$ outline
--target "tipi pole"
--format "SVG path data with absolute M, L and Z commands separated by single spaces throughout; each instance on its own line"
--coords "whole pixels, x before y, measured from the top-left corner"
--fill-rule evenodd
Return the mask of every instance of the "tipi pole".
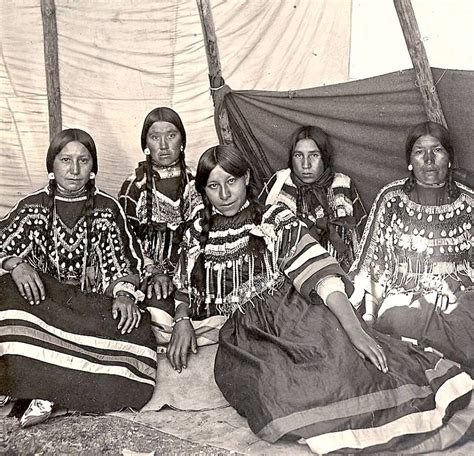
M 51 140 L 54 135 L 62 129 L 61 97 L 60 88 L 58 53 L 58 42 L 55 1 L 53 0 L 41 0 L 41 10 L 43 26 L 43 36 L 45 64 L 47 91 L 49 118 L 49 135 Z
M 214 101 L 214 91 L 219 88 L 225 83 L 222 75 L 217 40 L 211 8 L 209 0 L 196 0 L 201 22 L 208 65 L 211 91 Z M 225 144 L 229 144 L 233 142 L 227 111 L 224 107 L 219 114 L 218 124 L 219 123 L 220 136 Z
M 420 34 L 418 26 L 411 2 L 411 0 L 394 0 L 394 4 L 405 39 L 415 72 L 417 83 L 421 93 L 426 114 L 428 119 L 443 124 L 441 125 L 447 126 L 446 122 L 433 78 L 432 72 Z

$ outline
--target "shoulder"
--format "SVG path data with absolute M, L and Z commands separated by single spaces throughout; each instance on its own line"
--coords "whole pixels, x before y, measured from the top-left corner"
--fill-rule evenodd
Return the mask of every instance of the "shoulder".
M 390 183 L 386 185 L 380 190 L 375 199 L 373 204 L 378 205 L 392 202 L 396 200 L 400 196 L 405 193 L 403 191 L 403 186 L 407 179 L 408 178 L 404 178 Z
M 347 175 L 343 173 L 337 172 L 335 172 L 332 184 L 330 185 L 334 188 L 350 188 L 352 184 L 351 178 Z
M 474 189 L 463 184 L 457 181 L 455 181 L 456 184 L 460 191 L 462 195 L 465 195 L 465 199 L 466 198 L 470 199 L 471 203 L 472 204 L 474 197 Z
M 111 212 L 116 215 L 120 214 L 123 215 L 123 209 L 118 200 L 106 192 L 96 187 L 95 196 L 95 209 L 99 211 L 104 211 Z
M 0 220 L 4 220 L 10 217 L 13 213 L 24 212 L 31 212 L 48 211 L 49 194 L 46 186 L 45 187 L 31 193 L 20 199 L 10 211 L 3 217 Z
M 136 168 L 134 172 L 129 175 L 123 183 L 120 191 L 120 195 L 125 195 L 129 196 L 134 193 L 138 193 L 145 188 L 146 183 L 146 179 L 145 162 L 140 162 L 138 167 Z
M 298 219 L 292 210 L 286 205 L 280 202 L 278 202 L 273 204 L 269 204 L 264 207 L 262 219 L 263 223 L 267 223 L 274 224 L 276 228 L 290 224 L 298 223 Z

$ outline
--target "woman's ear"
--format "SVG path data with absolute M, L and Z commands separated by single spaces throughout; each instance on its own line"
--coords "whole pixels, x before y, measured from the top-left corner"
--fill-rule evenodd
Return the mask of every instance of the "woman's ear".
M 250 171 L 248 168 L 245 175 L 245 185 L 248 186 L 250 181 Z

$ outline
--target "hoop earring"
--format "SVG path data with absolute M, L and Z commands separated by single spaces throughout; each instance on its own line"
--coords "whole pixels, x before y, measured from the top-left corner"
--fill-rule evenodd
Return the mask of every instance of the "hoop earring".
M 90 180 L 91 180 L 95 179 L 96 175 L 94 172 L 90 172 Z
M 50 180 L 54 180 L 55 178 L 54 172 L 50 172 L 49 174 L 48 172 L 48 179 Z
M 144 152 L 145 155 L 150 155 L 151 153 L 148 147 L 146 148 L 145 148 L 143 152 Z
M 410 172 L 414 169 L 413 168 L 412 164 L 410 164 L 408 165 L 408 169 Z

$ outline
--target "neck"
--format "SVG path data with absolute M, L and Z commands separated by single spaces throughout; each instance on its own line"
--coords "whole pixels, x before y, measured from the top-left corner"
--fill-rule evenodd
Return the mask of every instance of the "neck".
M 415 179 L 417 185 L 424 188 L 432 188 L 436 189 L 437 188 L 441 188 L 445 186 L 446 184 L 446 182 L 436 183 L 431 184 L 423 183 L 416 179 L 416 181 Z
M 422 184 L 417 181 L 415 184 L 414 189 L 410 196 L 413 201 L 417 203 L 422 205 L 433 206 L 438 206 L 450 203 L 450 199 L 444 183 L 440 185 L 430 185 Z
M 57 184 L 57 193 L 62 196 L 67 197 L 76 197 L 84 195 L 86 192 L 86 187 L 84 186 L 77 190 L 71 191 L 64 188 Z

